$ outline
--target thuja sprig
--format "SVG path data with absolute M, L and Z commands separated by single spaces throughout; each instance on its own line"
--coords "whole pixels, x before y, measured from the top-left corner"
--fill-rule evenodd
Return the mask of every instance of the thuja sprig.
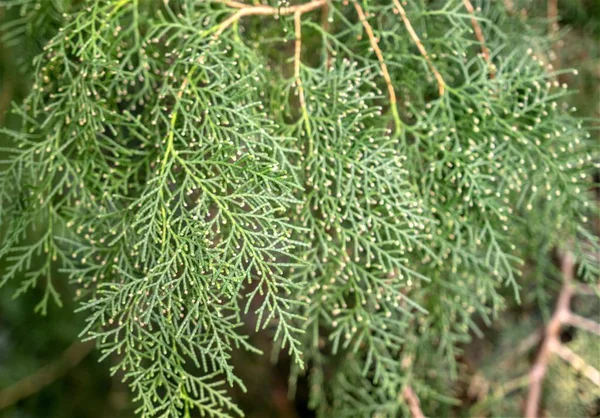
M 544 69 L 530 47 L 516 39 L 509 49 L 501 6 L 490 6 L 485 15 L 468 0 L 451 0 L 438 7 L 419 3 L 314 0 L 294 3 L 259 4 L 225 0 L 150 2 L 139 0 L 89 0 L 65 5 L 58 29 L 35 58 L 32 91 L 15 111 L 22 127 L 2 131 L 13 146 L 7 148 L 0 185 L 2 237 L 0 257 L 9 263 L 1 281 L 22 279 L 20 292 L 43 285 L 45 294 L 37 309 L 45 314 L 49 299 L 59 300 L 54 268 L 68 276 L 88 321 L 81 335 L 94 340 L 115 371 L 122 369 L 134 393 L 140 416 L 242 415 L 226 388 L 245 388 L 231 361 L 238 349 L 258 354 L 247 329 L 270 331 L 275 353 L 284 350 L 293 360 L 292 385 L 301 372 L 311 375 L 311 406 L 322 416 L 391 416 L 415 410 L 415 399 L 452 402 L 445 388 L 455 376 L 461 345 L 480 330 L 474 314 L 488 324 L 529 281 L 521 272 L 524 238 L 539 230 L 536 216 L 553 223 L 539 238 L 549 248 L 572 236 L 582 237 L 576 249 L 583 277 L 592 281 L 596 272 L 591 254 L 599 243 L 587 226 L 595 211 L 587 193 L 594 157 L 583 128 L 559 102 L 569 92 Z M 33 20 L 30 0 L 20 0 L 3 6 L 19 6 Z M 326 24 L 315 20 L 325 10 Z

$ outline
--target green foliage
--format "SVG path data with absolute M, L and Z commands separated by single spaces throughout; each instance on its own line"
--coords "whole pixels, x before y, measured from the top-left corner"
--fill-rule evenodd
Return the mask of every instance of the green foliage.
M 235 22 L 236 4 L 214 0 L 157 2 L 140 0 L 47 1 L 3 1 L 4 10 L 17 16 L 7 24 L 6 36 L 18 45 L 20 36 L 39 26 L 43 51 L 33 59 L 31 92 L 15 109 L 22 127 L 2 131 L 13 144 L 4 149 L 0 185 L 1 258 L 8 262 L 1 283 L 20 279 L 17 295 L 39 286 L 45 290 L 36 310 L 45 315 L 49 301 L 62 302 L 52 273 L 56 267 L 69 276 L 87 321 L 82 336 L 96 340 L 103 357 L 119 358 L 112 371 L 124 370 L 141 416 L 242 416 L 227 388 L 245 386 L 230 361 L 237 349 L 259 354 L 242 325 L 270 331 L 275 352 L 283 349 L 292 358 L 291 385 L 307 372 L 311 383 L 311 406 L 323 417 L 395 416 L 408 410 L 401 393 L 408 384 L 417 392 L 427 413 L 436 414 L 455 401 L 446 386 L 457 374 L 457 354 L 483 321 L 487 323 L 536 279 L 521 268 L 532 247 L 547 249 L 539 263 L 549 259 L 549 249 L 573 241 L 582 278 L 591 282 L 598 278 L 598 239 L 589 227 L 595 206 L 589 192 L 596 157 L 585 126 L 562 103 L 569 91 L 543 63 L 545 57 L 530 45 L 539 38 L 494 4 L 476 12 L 492 57 L 488 63 L 472 30 L 472 18 L 461 1 L 410 3 L 405 10 L 429 56 L 421 55 L 392 3 L 375 1 L 355 3 L 369 13 L 368 26 L 358 19 L 355 8 L 338 1 L 322 2 L 326 24 L 318 23 L 316 10 L 299 15 L 302 34 L 301 62 L 294 62 L 294 17 L 283 4 L 272 4 L 281 15 L 244 15 Z M 386 81 L 365 27 L 373 27 L 399 101 L 391 110 Z M 432 68 L 443 77 L 445 92 L 439 96 Z

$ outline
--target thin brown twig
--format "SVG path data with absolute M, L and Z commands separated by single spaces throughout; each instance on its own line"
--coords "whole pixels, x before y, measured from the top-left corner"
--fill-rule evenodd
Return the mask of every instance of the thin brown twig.
M 297 11 L 294 15 L 295 41 L 294 66 L 294 76 L 296 81 L 296 85 L 298 89 L 299 99 L 301 109 L 305 109 L 306 107 L 304 92 L 302 81 L 300 75 L 301 53 L 301 47 L 302 43 L 301 36 L 301 12 Z
M 323 6 L 327 3 L 327 0 L 314 0 L 304 4 L 287 7 L 279 8 L 261 5 L 250 5 L 230 0 L 214 0 L 217 2 L 225 4 L 229 7 L 237 9 L 237 11 L 230 16 L 218 26 L 214 36 L 218 37 L 230 26 L 244 16 L 255 16 L 259 15 L 264 16 L 285 15 L 289 15 L 298 13 L 303 14 L 319 8 Z
M 391 110 L 395 121 L 397 134 L 400 130 L 401 124 L 397 109 L 397 101 L 394 88 L 382 52 L 378 45 L 378 41 L 374 34 L 371 26 L 367 20 L 366 16 L 362 8 L 357 1 L 353 1 L 354 7 L 369 39 L 371 46 L 375 53 L 379 63 L 383 77 L 387 86 Z
M 304 120 L 306 132 L 308 137 L 308 156 L 312 155 L 313 151 L 313 142 L 310 123 L 305 99 L 305 95 L 301 77 L 300 74 L 302 38 L 301 35 L 301 20 L 302 12 L 296 11 L 294 14 L 295 42 L 294 67 L 294 72 L 295 82 L 298 90 L 299 102 L 303 120 Z
M 411 414 L 412 418 L 426 418 L 422 411 L 420 407 L 420 403 L 419 399 L 414 391 L 411 386 L 407 385 L 403 391 L 403 396 L 407 403 Z
M 313 151 L 313 140 L 311 132 L 311 127 L 309 119 L 308 110 L 306 104 L 304 89 L 300 73 L 302 40 L 301 32 L 302 20 L 301 22 L 302 12 L 297 10 L 294 14 L 295 43 L 294 60 L 294 74 L 296 86 L 298 90 L 299 101 L 302 118 L 304 122 L 308 140 L 308 156 L 312 155 Z
M 230 26 L 244 16 L 259 15 L 265 16 L 270 15 L 288 15 L 293 14 L 295 19 L 296 44 L 295 51 L 295 68 L 296 82 L 299 90 L 300 102 L 300 106 L 306 114 L 303 90 L 301 81 L 298 76 L 300 59 L 301 39 L 299 26 L 299 17 L 303 14 L 324 7 L 328 7 L 328 0 L 314 0 L 304 4 L 281 8 L 277 8 L 263 5 L 257 6 L 250 5 L 234 0 L 214 0 L 237 10 L 216 28 L 214 36 L 217 38 Z M 388 89 L 390 102 L 390 107 L 394 118 L 397 135 L 400 131 L 401 127 L 401 121 L 397 109 L 397 102 L 395 93 L 388 70 L 381 51 L 377 44 L 377 40 L 361 6 L 355 0 L 353 3 L 362 24 L 369 37 L 370 42 L 379 62 L 382 73 Z
M 405 10 L 398 0 L 393 0 L 396 9 L 400 14 L 404 24 L 411 37 L 413 41 L 416 45 L 419 51 L 426 61 L 427 64 L 434 76 L 437 82 L 439 95 L 442 96 L 445 91 L 445 83 L 442 76 L 432 62 L 424 46 L 419 38 L 406 14 Z
M 564 281 L 559 296 L 555 311 L 545 330 L 545 337 L 534 365 L 530 373 L 530 380 L 529 391 L 525 405 L 525 418 L 537 418 L 540 403 L 543 379 L 546 372 L 548 363 L 552 354 L 556 354 L 600 387 L 600 374 L 597 369 L 590 366 L 578 355 L 560 342 L 560 329 L 563 324 L 569 324 L 593 332 L 597 332 L 597 323 L 573 314 L 570 310 L 570 301 L 577 289 L 574 282 L 575 274 L 575 261 L 572 252 L 567 252 L 561 256 L 561 270 Z M 553 35 L 558 31 L 558 0 L 547 0 L 547 15 L 549 22 L 549 33 Z M 558 46 L 553 44 L 552 51 L 555 56 L 550 58 L 554 63 L 554 68 L 558 69 L 560 65 L 560 60 L 555 50 Z
M 36 393 L 62 376 L 70 369 L 74 367 L 86 357 L 95 345 L 95 341 L 79 342 L 74 343 L 62 353 L 62 355 L 51 363 L 43 367 L 34 373 L 22 379 L 12 386 L 0 391 L 0 410 L 6 408 L 22 399 L 26 398 Z
M 280 8 L 262 5 L 250 5 L 233 0 L 213 0 L 238 10 L 216 27 L 214 36 L 217 38 L 230 26 L 244 16 L 267 16 L 294 15 L 295 41 L 294 64 L 294 73 L 295 81 L 298 91 L 300 106 L 309 139 L 309 155 L 312 154 L 312 138 L 311 131 L 306 104 L 304 90 L 300 75 L 301 53 L 301 18 L 303 14 L 320 8 L 327 5 L 328 0 L 314 0 L 303 4 Z
M 488 65 L 490 72 L 490 78 L 494 79 L 495 75 L 495 70 L 492 64 L 490 51 L 486 44 L 485 37 L 482 29 L 478 21 L 475 16 L 475 10 L 470 0 L 463 0 L 463 3 L 468 12 L 471 14 L 471 23 L 476 37 L 481 47 L 482 55 Z
M 552 346 L 553 352 L 557 354 L 562 359 L 565 361 L 578 372 L 589 379 L 591 382 L 600 387 L 600 371 L 585 362 L 586 361 L 566 346 L 559 343 Z
M 565 319 L 565 323 L 572 326 L 595 334 L 600 336 L 600 323 L 570 312 L 568 316 Z
M 562 324 L 565 319 L 569 314 L 569 307 L 571 298 L 573 293 L 574 265 L 574 258 L 572 253 L 566 252 L 561 258 L 561 269 L 564 281 L 560 292 L 555 310 L 550 320 L 545 329 L 545 336 L 533 367 L 530 372 L 530 376 L 529 392 L 526 400 L 525 409 L 525 418 L 534 418 L 538 417 L 538 412 L 541 395 L 543 379 L 546 373 L 549 360 L 557 345 L 560 345 L 559 335 Z
M 321 25 L 324 32 L 328 32 L 330 27 L 329 17 L 330 9 L 329 4 L 327 3 L 321 8 Z M 331 68 L 331 55 L 328 49 L 328 41 L 325 36 L 323 42 L 326 44 L 324 45 L 326 56 L 326 68 Z

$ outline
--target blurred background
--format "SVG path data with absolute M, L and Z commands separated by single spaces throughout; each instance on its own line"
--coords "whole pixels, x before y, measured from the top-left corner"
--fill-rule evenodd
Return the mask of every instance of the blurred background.
M 68 297 L 70 291 L 65 279 L 53 282 L 63 284 L 63 308 L 52 305 L 45 317 L 34 313 L 34 308 L 43 294 L 35 290 L 13 299 L 18 283 L 13 280 L 0 289 L 0 418 L 114 418 L 135 416 L 129 393 L 119 374 L 110 375 L 111 358 L 99 363 L 99 356 L 91 345 L 77 342 L 77 335 L 82 328 L 83 318 L 74 312 L 76 305 Z M 447 390 L 457 399 L 456 404 L 447 406 L 447 417 L 514 417 L 521 416 L 528 383 L 526 378 L 538 348 L 540 331 L 551 315 L 560 287 L 560 280 L 549 281 L 535 298 L 525 298 L 522 304 L 509 306 L 506 314 L 491 328 L 484 328 L 485 338 L 474 337 L 463 349 L 458 381 Z M 579 76 L 567 75 L 563 81 L 579 91 L 569 99 L 581 117 L 600 119 L 600 0 L 559 0 L 558 5 L 558 23 L 557 60 L 563 68 L 578 68 Z M 248 393 L 235 393 L 236 398 L 249 418 L 270 417 L 300 418 L 313 416 L 307 408 L 307 382 L 300 382 L 296 399 L 291 402 L 287 397 L 287 365 L 285 359 L 273 366 L 268 355 L 260 357 L 241 353 L 235 356 L 236 367 L 248 388 Z M 11 116 L 7 112 L 12 101 L 20 101 L 29 87 L 27 69 L 32 56 L 40 51 L 39 40 L 49 35 L 38 31 L 52 25 L 27 25 L 20 27 L 15 17 L 0 9 L 2 24 L 0 32 L 0 120 L 11 125 Z M 552 359 L 544 385 L 544 416 L 561 417 L 600 417 L 600 389 L 560 359 Z M 600 349 L 597 336 L 565 326 L 560 339 L 590 364 L 600 367 Z M 512 14 L 545 31 L 549 26 L 547 0 L 503 0 Z M 600 307 L 593 289 L 575 294 L 572 310 L 587 318 L 600 319 Z M 266 335 L 257 335 L 255 344 L 267 352 L 270 345 Z M 16 36 L 29 41 L 27 50 L 14 50 Z M 55 0 L 39 0 L 41 8 Z

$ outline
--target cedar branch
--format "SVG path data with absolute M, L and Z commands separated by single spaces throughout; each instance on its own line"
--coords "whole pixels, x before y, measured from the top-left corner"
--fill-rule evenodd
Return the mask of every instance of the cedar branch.
M 405 10 L 398 0 L 393 0 L 396 9 L 400 14 L 404 24 L 412 39 L 416 45 L 419 51 L 426 61 L 427 64 L 434 76 L 437 82 L 439 95 L 443 97 L 445 90 L 445 83 L 442 76 L 432 62 L 430 57 L 407 16 Z
M 353 1 L 354 8 L 356 9 L 358 16 L 369 38 L 371 46 L 375 53 L 379 62 L 381 71 L 387 87 L 389 96 L 390 106 L 393 115 L 396 128 L 396 134 L 400 133 L 401 123 L 397 109 L 397 101 L 393 85 L 382 52 L 378 45 L 378 41 L 374 34 L 371 26 L 368 22 L 365 14 L 362 8 L 357 1 Z
M 302 42 L 301 37 L 301 12 L 295 12 L 294 17 L 295 39 L 294 67 L 294 75 L 296 83 L 298 90 L 300 105 L 303 111 L 306 107 L 304 92 L 302 81 L 300 75 L 301 53 L 301 47 Z
M 495 74 L 494 67 L 492 66 L 491 59 L 490 51 L 486 44 L 485 37 L 483 33 L 482 29 L 478 21 L 475 17 L 475 10 L 470 0 L 463 0 L 463 3 L 468 12 L 471 14 L 471 24 L 475 33 L 477 39 L 481 46 L 482 55 L 487 63 L 490 70 L 490 78 L 494 78 Z

